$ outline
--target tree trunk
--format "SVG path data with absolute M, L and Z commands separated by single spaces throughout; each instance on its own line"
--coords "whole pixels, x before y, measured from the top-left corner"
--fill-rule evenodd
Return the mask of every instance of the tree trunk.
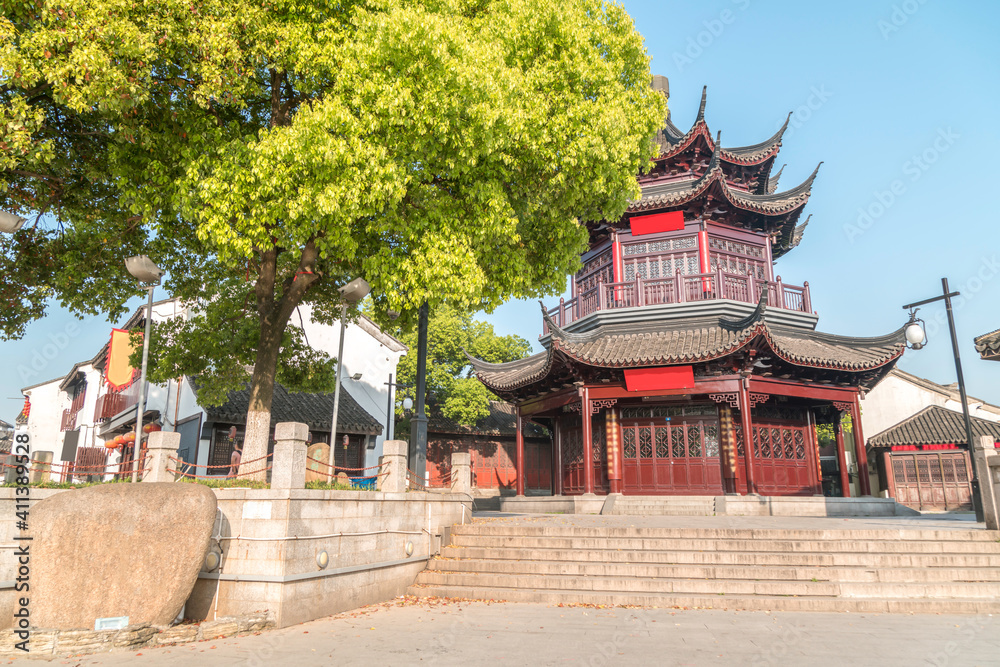
M 319 277 L 312 272 L 319 255 L 311 239 L 302 249 L 298 271 L 283 280 L 281 298 L 275 301 L 278 248 L 272 248 L 263 252 L 255 290 L 260 326 L 260 333 L 251 385 L 242 458 L 248 463 L 241 466 L 240 474 L 247 473 L 243 478 L 255 481 L 266 481 L 269 463 L 265 458 L 270 440 L 271 407 L 283 334 L 293 312 L 311 285 Z
M 263 458 L 267 455 L 270 436 L 271 407 L 277 368 L 278 357 L 284 326 L 279 329 L 266 323 L 262 323 L 252 379 L 244 440 L 243 459 L 246 463 L 241 465 L 240 474 L 247 473 L 244 479 L 259 481 L 266 481 L 266 470 L 270 462 Z

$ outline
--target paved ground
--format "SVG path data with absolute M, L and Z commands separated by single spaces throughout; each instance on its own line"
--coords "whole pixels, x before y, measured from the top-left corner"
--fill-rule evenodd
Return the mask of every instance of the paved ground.
M 637 609 L 403 598 L 390 602 L 288 628 L 240 638 L 202 642 L 176 647 L 52 660 L 53 664 L 78 666 L 171 665 L 292 665 L 299 667 L 318 665 L 515 665 L 875 665 L 879 667 L 925 665 L 1000 665 L 1000 616 L 893 615 L 813 613 L 775 613 L 704 610 Z M 654 517 L 559 515 L 502 515 L 480 513 L 475 520 L 548 525 L 816 529 L 983 529 L 971 515 L 956 514 L 890 518 L 716 517 Z M 19 659 L 11 664 L 39 664 Z
M 883 667 L 898 665 L 997 665 L 1000 661 L 1000 617 L 739 612 L 688 610 L 564 607 L 528 604 L 417 600 L 409 598 L 287 628 L 241 638 L 210 641 L 184 646 L 56 660 L 55 664 L 88 666 L 161 665 L 292 665 L 299 667 L 318 665 L 532 665 L 876 665 Z M 16 664 L 39 664 L 19 659 Z

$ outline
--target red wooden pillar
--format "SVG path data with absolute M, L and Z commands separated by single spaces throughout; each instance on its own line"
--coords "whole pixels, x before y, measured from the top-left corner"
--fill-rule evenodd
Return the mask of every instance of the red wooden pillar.
M 834 428 L 838 461 L 838 465 L 842 489 L 843 497 L 851 497 L 849 477 L 847 466 L 845 448 L 842 425 L 842 414 L 837 410 L 835 419 Z
M 618 416 L 618 408 L 606 408 L 605 416 L 607 467 L 607 475 L 610 493 L 622 493 L 622 473 L 621 440 Z
M 753 435 L 749 394 L 747 387 L 745 382 L 740 382 L 739 399 L 739 406 L 741 418 L 742 429 L 744 436 L 744 446 L 745 468 L 747 488 L 747 494 L 756 494 L 756 485 L 754 469 L 753 442 Z
M 855 452 L 858 466 L 859 484 L 860 495 L 865 496 L 871 496 L 870 480 L 865 443 L 861 421 L 861 414 L 858 396 L 854 395 L 851 405 L 852 422 L 855 445 Z
M 526 475 L 524 442 L 523 433 L 523 420 L 522 422 L 520 407 L 515 407 L 516 434 L 516 496 L 525 496 Z
M 623 258 L 621 244 L 617 230 L 612 230 L 611 234 L 612 244 L 612 282 L 622 282 L 624 279 Z
M 589 391 L 587 387 L 580 387 L 583 449 L 584 479 L 584 494 L 593 494 L 595 485 L 592 444 L 592 436 L 591 403 L 589 397 Z

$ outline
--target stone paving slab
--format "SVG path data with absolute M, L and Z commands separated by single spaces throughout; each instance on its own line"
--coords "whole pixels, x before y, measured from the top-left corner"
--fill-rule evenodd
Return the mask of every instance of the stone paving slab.
M 86 666 L 163 665 L 293 665 L 297 666 L 366 664 L 393 665 L 602 665 L 874 665 L 881 667 L 900 665 L 995 665 L 1000 654 L 1000 616 L 898 615 L 835 613 L 781 613 L 551 606 L 536 604 L 468 602 L 408 598 L 249 637 L 205 641 L 179 647 L 168 647 L 53 661 L 57 664 Z M 38 661 L 16 660 L 13 664 L 34 664 Z

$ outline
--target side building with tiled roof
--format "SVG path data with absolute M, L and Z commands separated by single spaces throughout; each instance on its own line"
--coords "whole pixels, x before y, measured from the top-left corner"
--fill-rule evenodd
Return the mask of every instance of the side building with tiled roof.
M 881 493 L 917 510 L 951 510 L 972 508 L 972 464 L 962 410 L 960 393 L 956 384 L 942 385 L 894 368 L 883 382 L 866 397 L 862 417 L 863 431 L 872 435 L 867 442 L 867 451 L 872 464 L 872 486 Z M 969 395 L 968 402 L 974 437 L 985 435 L 1000 441 L 1000 407 Z
M 500 398 L 515 406 L 520 434 L 528 421 L 544 426 L 553 434 L 551 479 L 556 495 L 620 493 L 631 495 L 720 495 L 728 493 L 772 495 L 851 495 L 850 469 L 859 469 L 854 495 L 871 495 L 863 430 L 857 427 L 849 443 L 840 431 L 841 415 L 851 413 L 860 425 L 860 400 L 890 372 L 906 347 L 902 329 L 870 338 L 818 332 L 808 283 L 790 284 L 775 273 L 774 261 L 800 244 L 808 221 L 801 218 L 819 171 L 816 166 L 801 184 L 779 192 L 775 164 L 787 124 L 759 144 L 727 148 L 706 122 L 707 95 L 704 91 L 694 124 L 684 133 L 668 117 L 657 137 L 661 154 L 638 180 L 642 193 L 618 220 L 587 221 L 591 243 L 573 280 L 571 297 L 543 310 L 541 354 L 502 365 L 470 359 L 477 377 Z M 534 468 L 518 438 L 516 457 L 518 496 L 524 494 Z M 836 446 L 820 452 L 816 425 L 836 424 Z M 654 77 L 654 86 L 666 94 L 669 86 L 663 77 Z

